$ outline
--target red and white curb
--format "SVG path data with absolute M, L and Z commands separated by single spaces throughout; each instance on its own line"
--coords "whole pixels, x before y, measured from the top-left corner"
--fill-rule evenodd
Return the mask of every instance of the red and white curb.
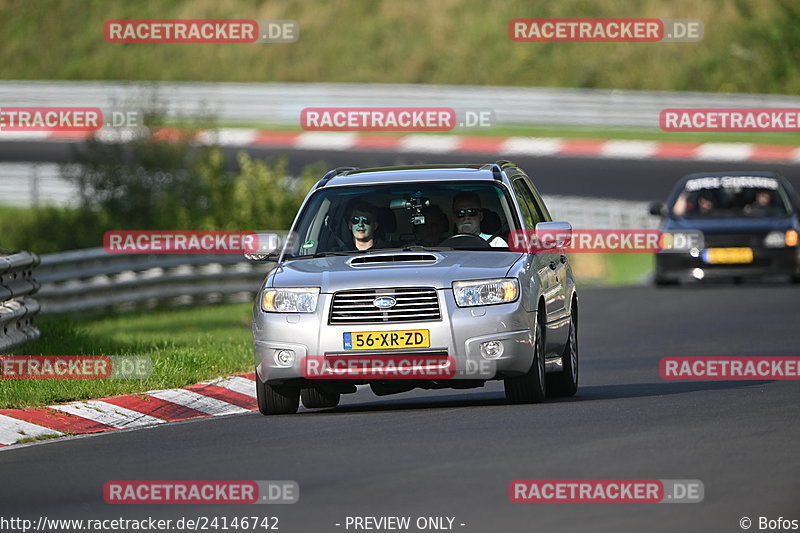
M 0 409 L 0 447 L 12 445 L 25 438 L 36 437 L 89 434 L 205 417 L 244 413 L 257 410 L 255 373 L 220 378 L 179 389 L 156 390 L 138 394 L 117 396 L 36 408 L 10 409 Z
M 656 159 L 712 161 L 748 161 L 790 163 L 800 163 L 800 147 L 788 145 L 770 145 L 751 143 L 703 143 L 523 137 L 483 137 L 463 135 L 437 135 L 423 134 L 391 135 L 342 132 L 295 132 L 236 128 L 198 131 L 192 140 L 201 144 L 217 143 L 222 146 L 243 147 L 269 147 L 299 150 L 350 151 L 383 151 L 448 154 L 452 153 L 533 156 L 561 156 L 624 159 Z M 6 132 L 0 132 L 0 141 L 83 141 L 90 135 L 86 132 Z M 102 141 L 123 140 L 132 136 L 130 131 L 101 129 L 96 136 Z M 167 140 L 180 138 L 182 134 L 178 129 L 163 129 L 155 133 L 154 138 Z

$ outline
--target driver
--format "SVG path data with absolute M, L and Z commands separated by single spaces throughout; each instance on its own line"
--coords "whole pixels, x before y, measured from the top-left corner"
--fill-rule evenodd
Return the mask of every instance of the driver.
M 454 197 L 453 204 L 453 213 L 457 230 L 457 234 L 470 234 L 479 236 L 488 241 L 490 246 L 495 247 L 508 247 L 507 242 L 498 236 L 491 238 L 492 236 L 481 232 L 480 226 L 483 219 L 483 215 L 480 197 L 474 193 L 459 193 Z

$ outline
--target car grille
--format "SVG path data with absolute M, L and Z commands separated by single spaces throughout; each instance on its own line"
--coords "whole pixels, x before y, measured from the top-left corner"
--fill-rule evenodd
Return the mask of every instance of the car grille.
M 438 297 L 435 289 L 428 287 L 405 287 L 401 288 L 371 289 L 343 291 L 334 293 L 330 316 L 330 324 L 351 324 L 384 323 L 435 320 L 440 320 L 441 316 Z M 373 300 L 381 296 L 391 296 L 397 301 L 396 305 L 388 309 L 381 309 L 373 306 Z
M 756 247 L 760 246 L 766 234 L 741 233 L 737 234 L 724 234 L 704 233 L 704 244 L 705 248 L 716 247 Z

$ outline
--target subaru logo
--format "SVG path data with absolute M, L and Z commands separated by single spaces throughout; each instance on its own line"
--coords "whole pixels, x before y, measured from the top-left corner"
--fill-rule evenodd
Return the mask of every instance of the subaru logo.
M 387 309 L 392 307 L 396 305 L 396 301 L 393 297 L 387 296 L 382 296 L 374 299 L 372 303 L 376 307 L 382 309 Z

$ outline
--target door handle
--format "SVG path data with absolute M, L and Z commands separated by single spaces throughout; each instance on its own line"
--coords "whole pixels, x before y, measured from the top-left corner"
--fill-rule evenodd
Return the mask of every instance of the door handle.
M 556 269 L 557 265 L 558 264 L 554 261 L 552 261 L 549 263 L 549 267 L 554 270 Z
M 562 254 L 560 257 L 560 262 L 563 264 L 565 264 L 567 260 L 567 256 Z

